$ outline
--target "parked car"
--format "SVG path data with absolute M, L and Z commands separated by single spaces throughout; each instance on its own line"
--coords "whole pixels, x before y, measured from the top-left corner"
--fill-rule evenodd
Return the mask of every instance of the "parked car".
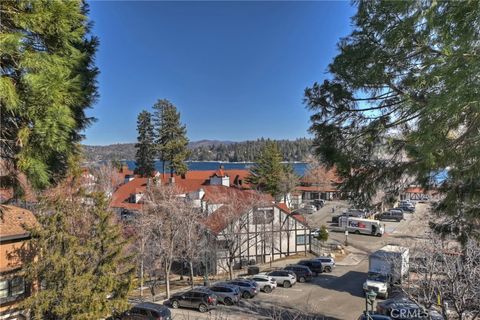
M 399 210 L 391 210 L 384 212 L 376 216 L 376 219 L 381 220 L 394 220 L 398 222 L 399 222 L 404 219 L 404 216 L 403 211 Z
M 311 214 L 312 214 L 317 211 L 317 207 L 315 205 L 309 204 L 307 204 L 300 208 L 300 213 Z
M 290 271 L 284 270 L 278 270 L 268 273 L 267 275 L 273 278 L 277 283 L 277 284 L 281 285 L 285 288 L 289 288 L 290 287 L 296 283 L 297 279 L 294 273 Z
M 274 278 L 266 275 L 259 274 L 252 277 L 250 278 L 253 280 L 258 284 L 259 288 L 259 290 L 269 293 L 274 289 L 277 287 L 277 283 Z
M 411 213 L 415 212 L 415 207 L 413 206 L 399 206 L 398 208 L 403 210 L 405 213 L 405 211 Z
M 324 273 L 325 272 L 332 272 L 332 271 L 335 266 L 335 261 L 333 258 L 324 256 L 320 256 L 316 258 L 315 259 L 315 260 L 319 260 L 322 264 Z
M 217 296 L 210 290 L 202 289 L 196 290 L 195 289 L 185 292 L 177 293 L 172 296 L 169 301 L 171 306 L 175 309 L 181 307 L 197 309 L 201 312 L 205 312 L 215 308 L 217 304 Z
M 415 202 L 408 201 L 404 200 L 403 200 L 399 202 L 398 208 L 399 208 L 407 212 L 414 212 L 415 210 L 415 206 L 416 206 Z
M 320 260 L 312 259 L 310 260 L 302 260 L 297 263 L 300 265 L 307 266 L 314 274 L 318 276 L 318 274 L 323 272 L 323 266 Z
M 237 304 L 240 300 L 241 296 L 241 292 L 239 287 L 238 286 L 222 284 L 218 284 L 210 287 L 209 290 L 210 290 L 217 296 L 218 302 L 226 305 L 230 305 Z
M 315 206 L 317 211 L 321 208 L 323 208 L 325 204 L 324 200 L 318 199 L 317 199 L 313 201 L 313 205 Z
M 343 214 L 346 214 L 353 217 L 362 218 L 366 218 L 368 214 L 369 213 L 365 210 L 360 209 L 350 208 Z
M 148 302 L 144 302 L 134 306 L 134 307 L 118 316 L 114 316 L 113 319 L 118 320 L 172 320 L 171 312 L 166 306 L 158 304 Z
M 304 283 L 302 282 L 310 281 L 313 277 L 313 273 L 308 267 L 303 265 L 296 264 L 294 265 L 289 265 L 284 268 L 284 270 L 290 270 L 294 272 L 299 282 Z
M 248 279 L 240 279 L 236 280 L 231 280 L 223 283 L 221 284 L 226 284 L 235 285 L 239 287 L 241 294 L 242 297 L 246 299 L 252 298 L 257 295 L 258 292 L 256 283 L 251 283 L 253 282 L 246 280 Z

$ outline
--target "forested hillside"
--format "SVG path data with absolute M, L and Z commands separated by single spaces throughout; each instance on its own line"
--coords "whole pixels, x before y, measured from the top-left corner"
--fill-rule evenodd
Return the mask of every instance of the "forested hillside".
M 189 147 L 191 154 L 189 160 L 200 161 L 212 161 L 251 162 L 258 158 L 260 151 L 265 144 L 267 140 L 262 138 L 255 141 L 234 142 L 226 141 L 203 140 L 195 142 L 190 142 Z M 106 146 L 84 146 L 85 161 L 118 160 L 135 160 L 135 143 L 127 143 L 125 144 L 114 144 Z M 284 161 L 304 161 L 309 154 L 312 142 L 310 139 L 301 138 L 293 141 L 289 140 L 277 140 L 278 146 Z

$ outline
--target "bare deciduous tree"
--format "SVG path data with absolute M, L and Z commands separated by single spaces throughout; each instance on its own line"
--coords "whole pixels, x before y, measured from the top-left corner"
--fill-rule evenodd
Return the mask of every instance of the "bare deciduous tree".
M 186 211 L 187 204 L 185 203 L 184 199 L 178 196 L 181 192 L 173 185 L 160 185 L 152 184 L 147 189 L 144 199 L 144 211 L 149 215 L 156 220 L 161 221 L 160 225 L 154 224 L 152 226 L 159 236 L 154 239 L 162 256 L 162 262 L 165 279 L 166 294 L 167 300 L 170 296 L 170 274 L 173 261 L 178 256 L 179 240 L 182 235 L 180 227 L 183 219 L 182 216 Z M 156 230 L 158 226 L 161 230 Z
M 193 280 L 194 274 L 194 263 L 199 261 L 204 253 L 204 250 L 207 246 L 206 231 L 203 225 L 199 223 L 204 216 L 198 208 L 194 208 L 191 204 L 187 202 L 184 207 L 184 210 L 180 218 L 182 223 L 179 226 L 181 230 L 181 237 L 179 245 L 179 252 L 182 259 L 188 263 L 192 290 L 194 286 Z
M 92 171 L 92 173 L 95 178 L 95 184 L 97 191 L 103 192 L 109 199 L 115 190 L 123 181 L 122 177 L 119 171 L 118 167 L 111 162 L 109 162 L 99 165 L 101 166 L 95 167 Z
M 480 268 L 480 247 L 477 240 L 469 239 L 463 247 L 455 240 L 434 235 L 417 244 L 413 251 L 411 262 L 412 272 L 408 280 L 403 286 L 404 291 L 414 300 L 428 308 L 440 304 L 444 317 L 448 319 L 448 310 L 455 312 L 459 319 L 476 319 L 480 314 Z

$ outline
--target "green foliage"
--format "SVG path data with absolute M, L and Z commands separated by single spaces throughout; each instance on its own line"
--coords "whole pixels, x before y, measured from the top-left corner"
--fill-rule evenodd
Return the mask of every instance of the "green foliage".
M 0 92 L 0 147 L 2 151 L 2 161 L 6 162 L 13 186 L 19 186 L 16 176 L 19 171 L 25 174 L 33 187 L 42 189 L 64 177 L 68 171 L 72 158 L 76 158 L 80 151 L 78 144 L 82 137 L 81 133 L 93 120 L 85 115 L 85 109 L 91 106 L 97 96 L 96 78 L 98 71 L 94 64 L 94 56 L 98 43 L 97 38 L 88 35 L 91 24 L 86 17 L 87 5 L 82 1 L 12 1 L 6 0 L 0 2 L 0 53 L 1 63 Z
M 196 146 L 192 146 L 192 150 L 190 160 L 203 161 L 218 161 L 241 162 L 254 162 L 260 155 L 265 145 L 267 140 L 262 138 L 255 141 L 248 141 L 232 143 L 220 143 Z M 277 140 L 275 141 L 282 156 L 283 161 L 304 161 L 310 153 L 312 140 L 303 138 L 292 141 L 286 140 Z
M 329 233 L 327 227 L 324 225 L 323 224 L 320 228 L 319 234 L 317 238 L 320 241 L 324 242 L 328 241 L 329 235 Z
M 480 103 L 478 96 L 480 65 L 478 40 L 480 35 L 480 2 L 476 1 L 358 1 L 358 11 L 354 18 L 354 32 L 339 42 L 339 53 L 329 67 L 330 79 L 305 90 L 305 100 L 309 109 L 313 110 L 311 132 L 315 134 L 315 150 L 323 163 L 334 165 L 344 180 L 343 190 L 352 193 L 357 204 L 368 205 L 378 190 L 384 191 L 387 197 L 397 194 L 405 186 L 399 183 L 404 180 L 430 188 L 434 182 L 431 175 L 449 168 L 448 180 L 441 186 L 445 196 L 437 209 L 444 214 L 446 230 L 461 236 L 478 232 L 480 189 L 480 138 Z
M 24 269 L 29 281 L 40 285 L 41 289 L 24 301 L 23 306 L 31 311 L 32 316 L 36 319 L 97 319 L 106 317 L 114 310 L 125 310 L 128 306 L 127 297 L 133 286 L 134 266 L 128 261 L 132 258 L 125 254 L 127 242 L 122 235 L 119 225 L 113 221 L 113 213 L 108 210 L 108 204 L 103 194 L 96 194 L 89 198 L 82 198 L 92 200 L 92 205 L 88 205 L 76 194 L 67 200 L 62 189 L 62 195 L 44 204 L 43 214 L 38 217 L 39 227 L 31 231 L 32 235 L 31 243 L 32 249 L 37 255 L 37 259 L 29 259 Z
M 136 151 L 136 167 L 135 172 L 140 175 L 144 177 L 148 177 L 152 175 L 155 169 L 154 162 L 155 153 L 154 140 L 154 129 L 152 124 L 151 115 L 148 111 L 143 111 L 138 115 L 137 124 L 137 133 L 138 131 L 137 144 L 135 145 Z
M 272 141 L 267 140 L 264 148 L 260 156 L 250 171 L 250 174 L 247 178 L 247 182 L 254 186 L 257 190 L 268 193 L 275 197 L 282 194 L 282 178 L 289 172 L 293 172 L 291 166 L 287 166 L 281 163 L 282 159 L 276 143 Z
M 254 141 L 235 142 L 206 140 L 194 142 L 190 142 L 188 146 L 190 153 L 188 160 L 199 161 L 218 161 L 241 162 L 254 162 L 259 156 L 266 142 L 265 138 Z M 133 160 L 135 157 L 135 151 L 134 144 L 114 144 L 106 146 L 83 146 L 85 155 L 88 161 L 105 161 L 117 159 Z M 311 155 L 310 151 L 312 143 L 311 139 L 300 138 L 293 141 L 287 140 L 275 140 L 284 161 L 304 161 Z M 153 118 L 155 119 L 155 112 Z
M 186 135 L 186 127 L 180 123 L 180 115 L 175 106 L 169 101 L 164 99 L 158 101 L 154 106 L 154 118 L 156 130 L 156 143 L 159 159 L 167 163 L 167 164 L 173 177 L 173 173 L 181 174 L 185 174 L 188 168 L 184 161 L 189 157 L 188 143 L 188 139 Z

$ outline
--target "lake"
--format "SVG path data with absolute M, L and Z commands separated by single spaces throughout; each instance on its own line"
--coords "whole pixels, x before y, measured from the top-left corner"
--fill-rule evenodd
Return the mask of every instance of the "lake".
M 222 162 L 208 161 L 204 162 L 200 161 L 187 161 L 188 169 L 192 171 L 200 171 L 215 170 L 219 169 L 221 165 L 227 170 L 240 169 L 244 169 L 248 170 L 255 164 L 250 162 Z M 296 174 L 300 176 L 304 175 L 307 169 L 307 164 L 300 162 L 295 162 L 290 164 L 292 165 Z M 162 172 L 162 161 L 155 161 L 155 167 L 157 171 Z M 128 167 L 133 170 L 136 166 L 134 161 L 127 161 Z

